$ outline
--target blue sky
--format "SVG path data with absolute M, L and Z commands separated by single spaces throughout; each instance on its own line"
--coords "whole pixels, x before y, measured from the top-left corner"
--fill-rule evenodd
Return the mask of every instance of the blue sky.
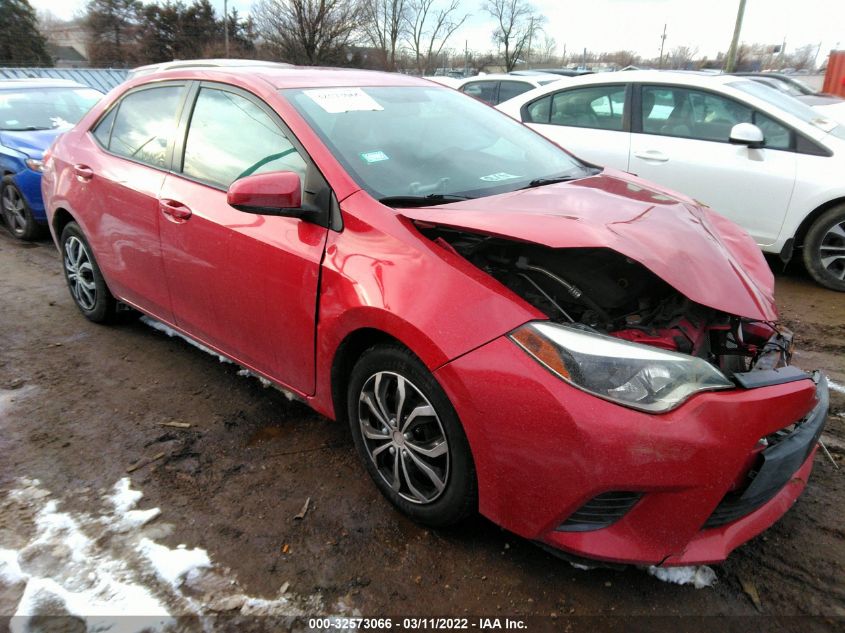
M 558 55 L 566 44 L 567 52 L 580 51 L 585 47 L 593 51 L 633 50 L 646 57 L 656 56 L 659 52 L 663 24 L 667 25 L 666 50 L 682 45 L 698 48 L 699 52 L 711 56 L 727 49 L 732 33 L 738 0 L 592 0 L 533 0 L 533 5 L 546 17 L 545 30 L 558 42 Z M 845 48 L 845 0 L 748 0 L 742 35 L 742 41 L 777 44 L 786 38 L 788 50 L 807 44 L 819 45 L 822 53 L 836 47 Z M 461 0 L 461 11 L 471 15 L 449 45 L 462 50 L 466 41 L 472 50 L 491 50 L 492 20 L 481 10 L 482 0 Z M 30 0 L 37 9 L 47 9 L 60 17 L 70 17 L 85 7 L 85 0 Z M 252 8 L 253 0 L 230 0 L 228 4 L 246 15 Z M 212 0 L 212 4 L 222 13 L 223 0 Z

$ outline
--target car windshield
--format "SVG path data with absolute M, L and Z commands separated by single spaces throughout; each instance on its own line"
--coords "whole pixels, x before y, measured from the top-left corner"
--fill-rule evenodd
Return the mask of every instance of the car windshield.
M 101 92 L 88 88 L 76 87 L 37 88 L 16 87 L 15 89 L 0 90 L 0 129 L 10 131 L 43 130 L 70 127 L 79 121 L 102 96 Z
M 754 81 L 744 80 L 727 84 L 736 89 L 766 101 L 780 109 L 821 130 L 841 138 L 845 138 L 845 129 L 834 121 L 822 115 L 816 110 L 795 98 L 767 85 Z
M 498 194 L 537 184 L 544 179 L 573 179 L 589 175 L 593 171 L 552 143 L 502 113 L 456 91 L 433 87 L 390 87 L 291 89 L 282 92 L 309 123 L 336 157 L 363 188 L 376 198 L 426 197 L 443 202 L 453 201 L 456 197 L 473 198 Z

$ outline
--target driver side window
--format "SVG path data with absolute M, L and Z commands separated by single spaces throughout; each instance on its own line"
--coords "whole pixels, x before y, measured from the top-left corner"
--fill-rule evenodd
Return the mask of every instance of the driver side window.
M 276 171 L 292 171 L 298 174 L 304 184 L 307 167 L 306 163 L 278 126 L 266 112 L 250 100 L 229 91 L 203 87 L 199 92 L 192 114 L 186 141 L 182 172 L 186 175 L 226 189 L 234 181 L 245 176 Z

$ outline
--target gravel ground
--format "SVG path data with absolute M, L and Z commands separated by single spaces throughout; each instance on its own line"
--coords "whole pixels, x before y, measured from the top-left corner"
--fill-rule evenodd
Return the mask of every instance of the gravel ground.
M 53 515 L 72 518 L 91 551 L 75 560 L 120 560 L 121 552 L 147 538 L 176 553 L 179 545 L 207 551 L 214 572 L 191 572 L 176 594 L 140 560 L 124 564 L 117 576 L 134 580 L 165 606 L 187 612 L 215 599 L 218 613 L 249 600 L 282 614 L 325 612 L 369 615 L 605 616 L 619 625 L 629 616 L 708 615 L 756 616 L 743 622 L 772 622 L 758 616 L 820 616 L 811 621 L 822 628 L 841 626 L 845 615 L 845 532 L 841 518 L 845 494 L 845 393 L 834 392 L 825 441 L 842 470 L 838 470 L 819 452 L 808 491 L 780 522 L 715 568 L 719 582 L 705 590 L 663 583 L 637 569 L 581 571 L 478 517 L 456 529 L 433 531 L 414 525 L 391 509 L 368 480 L 355 455 L 346 430 L 252 378 L 238 376 L 238 369 L 137 321 L 107 328 L 89 323 L 77 312 L 65 287 L 52 243 L 20 244 L 3 232 L 0 236 L 0 318 L 4 327 L 0 342 L 0 573 L 3 550 L 28 552 L 29 559 L 62 566 L 68 552 L 54 545 L 45 560 L 31 553 L 51 534 L 73 547 L 70 529 L 48 532 Z M 796 333 L 798 365 L 823 369 L 834 382 L 845 386 L 845 295 L 819 289 L 797 268 L 777 275 L 777 293 L 783 319 Z M 162 454 L 158 459 L 128 474 L 132 488 L 143 492 L 138 508 L 160 508 L 160 515 L 121 532 L 121 509 L 107 498 L 132 464 Z M 14 614 L 25 585 L 7 568 L 0 576 L 0 615 Z M 304 519 L 295 519 L 307 499 L 311 499 Z M 161 425 L 173 422 L 192 425 L 188 429 Z

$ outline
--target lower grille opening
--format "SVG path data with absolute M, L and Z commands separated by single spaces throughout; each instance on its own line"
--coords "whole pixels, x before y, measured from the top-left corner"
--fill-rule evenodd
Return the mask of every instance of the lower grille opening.
M 557 527 L 557 531 L 590 531 L 608 527 L 623 517 L 636 503 L 642 497 L 642 493 L 629 491 L 611 491 L 599 495 L 588 501 L 568 517 L 564 523 Z

